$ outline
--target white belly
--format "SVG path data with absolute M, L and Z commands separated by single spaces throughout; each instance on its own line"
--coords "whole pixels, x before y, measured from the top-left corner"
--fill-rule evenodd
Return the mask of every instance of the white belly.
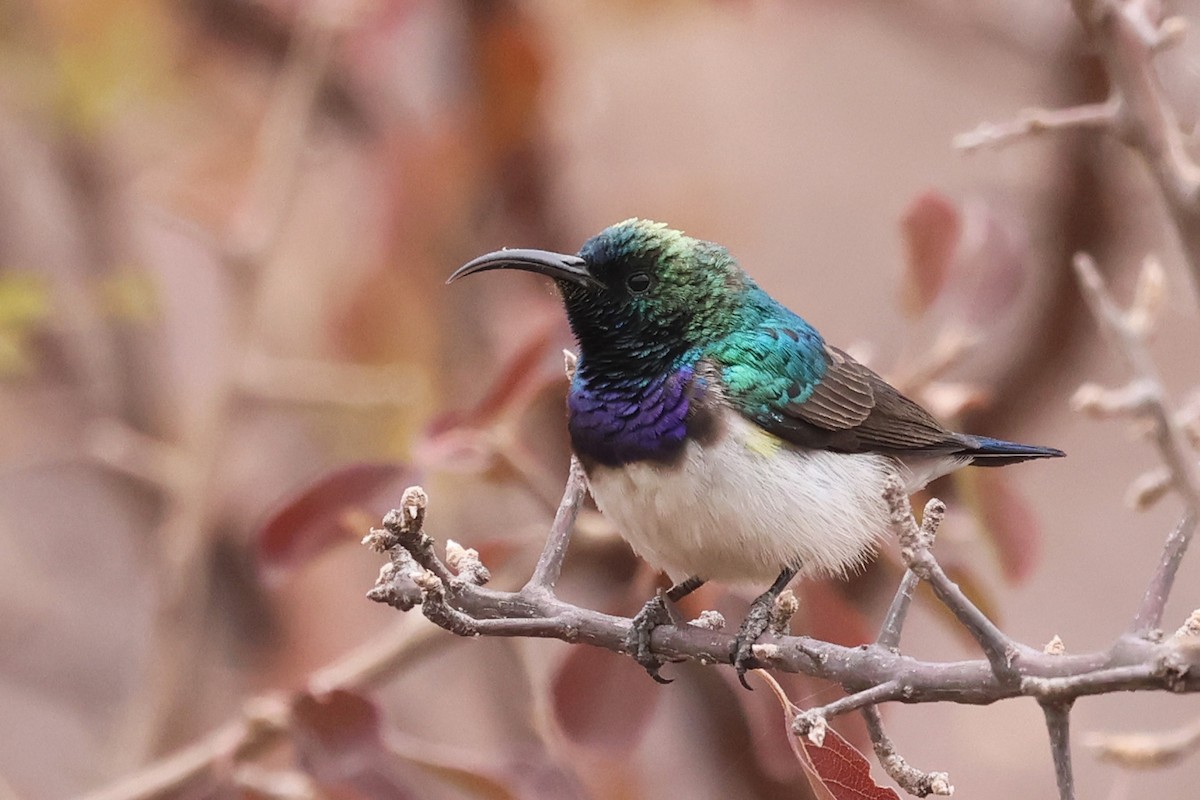
M 799 566 L 805 574 L 841 574 L 861 565 L 871 553 L 876 539 L 886 531 L 889 516 L 882 497 L 888 475 L 898 471 L 895 459 L 875 454 L 843 454 L 793 448 L 731 412 L 723 437 L 704 448 L 690 442 L 680 462 L 667 466 L 640 462 L 617 468 L 593 466 L 588 475 L 594 500 L 640 556 L 678 581 L 691 576 L 728 582 L 770 583 L 785 565 Z M 912 474 L 900 468 L 906 479 Z

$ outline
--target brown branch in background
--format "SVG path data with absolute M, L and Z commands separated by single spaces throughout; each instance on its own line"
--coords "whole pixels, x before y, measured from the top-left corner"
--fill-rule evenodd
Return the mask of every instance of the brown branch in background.
M 1154 769 L 1171 766 L 1200 750 L 1200 719 L 1178 729 L 1157 733 L 1093 733 L 1086 736 L 1082 745 L 1094 753 L 1098 759 L 1130 769 Z
M 1106 129 L 1115 123 L 1119 110 L 1119 103 L 1115 98 L 1104 102 L 1053 110 L 1035 108 L 1022 111 L 1015 119 L 1002 123 L 981 123 L 975 130 L 957 135 L 953 141 L 954 147 L 969 153 L 982 148 L 1001 146 L 1015 140 L 1046 132 L 1075 128 Z
M 184 479 L 167 492 L 168 508 L 159 532 L 163 594 L 156 613 L 154 651 L 147 687 L 127 719 L 122 751 L 133 764 L 142 761 L 171 737 L 177 706 L 187 694 L 185 689 L 201 633 L 208 579 L 206 555 L 212 505 L 209 493 L 226 443 L 225 434 L 240 395 L 238 360 L 247 352 L 256 333 L 260 289 L 271 252 L 291 208 L 317 100 L 331 58 L 338 27 L 330 3 L 298 14 L 297 27 L 258 135 L 257 156 L 248 191 L 235 226 L 219 244 L 220 254 L 242 291 L 235 292 L 234 320 L 229 368 L 219 373 L 205 404 L 187 427 L 186 439 L 176 447 L 185 462 Z
M 1134 377 L 1125 387 L 1112 391 L 1086 384 L 1076 393 L 1073 403 L 1078 409 L 1102 415 L 1122 415 L 1149 420 L 1153 426 L 1155 443 L 1170 477 L 1170 484 L 1184 500 L 1188 512 L 1165 543 L 1162 556 L 1133 621 L 1131 634 L 1145 636 L 1158 627 L 1178 569 L 1192 537 L 1200 511 L 1200 470 L 1187 433 L 1169 402 L 1162 382 L 1146 344 L 1146 339 L 1153 326 L 1165 293 L 1161 268 L 1151 259 L 1144 264 L 1133 303 L 1128 310 L 1122 310 L 1112 298 L 1090 257 L 1082 253 L 1076 256 L 1075 267 L 1084 296 L 1098 324 L 1122 354 Z
M 431 391 L 428 377 L 412 365 L 405 363 L 378 365 L 344 363 L 298 358 L 283 358 L 252 349 L 246 353 L 238 375 L 239 389 L 243 394 L 272 402 L 331 405 L 356 409 L 390 408 L 420 405 Z
M 1021 136 L 1045 130 L 1083 127 L 1102 128 L 1110 132 L 1140 156 L 1158 187 L 1173 220 L 1193 278 L 1194 289 L 1200 292 L 1200 168 L 1189 154 L 1178 117 L 1166 99 L 1153 61 L 1156 53 L 1178 41 L 1184 25 L 1179 18 L 1159 19 L 1150 15 L 1157 12 L 1146 0 L 1072 0 L 1071 4 L 1083 28 L 1100 55 L 1113 89 L 1109 101 L 1053 111 L 1028 112 L 1009 124 L 980 126 L 976 131 L 957 137 L 958 146 L 969 149 L 1007 143 Z
M 1137 292 L 1134 305 L 1127 311 L 1120 309 L 1110 295 L 1092 259 L 1086 253 L 1076 255 L 1075 268 L 1084 296 L 1098 324 L 1122 354 L 1134 376 L 1125 391 L 1129 393 L 1123 409 L 1119 403 L 1114 409 L 1147 418 L 1154 423 L 1156 443 L 1166 465 L 1171 470 L 1176 489 L 1193 512 L 1200 511 L 1200 471 L 1186 433 L 1166 399 L 1161 378 L 1146 345 L 1145 339 L 1164 289 L 1142 289 Z M 1146 260 L 1139 285 L 1162 284 L 1161 269 L 1154 260 Z M 1089 411 L 1091 406 L 1103 406 L 1104 395 L 1088 387 L 1075 405 Z

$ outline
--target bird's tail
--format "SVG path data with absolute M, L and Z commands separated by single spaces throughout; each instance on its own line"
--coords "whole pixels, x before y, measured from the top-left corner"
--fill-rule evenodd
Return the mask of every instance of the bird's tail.
M 964 450 L 962 454 L 971 457 L 975 466 L 1001 466 L 1033 459 L 1062 457 L 1066 454 L 1059 449 L 1028 445 L 985 437 L 971 437 L 973 446 Z

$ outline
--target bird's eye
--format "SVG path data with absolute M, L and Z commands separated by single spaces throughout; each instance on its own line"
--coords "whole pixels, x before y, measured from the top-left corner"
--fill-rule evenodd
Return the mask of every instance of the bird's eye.
M 651 279 L 646 272 L 635 272 L 628 276 L 627 281 L 627 287 L 633 293 L 640 294 L 648 290 L 651 284 Z

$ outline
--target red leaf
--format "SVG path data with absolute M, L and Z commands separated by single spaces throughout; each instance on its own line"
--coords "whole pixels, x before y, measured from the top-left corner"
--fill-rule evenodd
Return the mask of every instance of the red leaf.
M 384 741 L 379 710 L 372 701 L 351 691 L 338 689 L 320 696 L 304 693 L 294 700 L 292 710 L 292 736 L 297 762 L 326 792 L 338 797 L 391 798 L 402 800 L 416 796 L 401 779 L 397 759 L 389 751 Z
M 791 783 L 798 779 L 800 771 L 794 751 L 796 743 L 790 730 L 781 733 L 775 723 L 778 710 L 770 695 L 761 691 L 748 692 L 738 684 L 732 670 L 721 670 L 733 699 L 740 705 L 753 746 L 751 751 L 760 770 L 778 783 Z M 773 676 L 786 694 L 817 703 L 832 701 L 843 694 L 840 688 L 802 674 L 780 673 Z
M 586 647 L 573 647 L 555 674 L 551 688 L 554 714 L 559 726 L 568 738 L 591 749 L 600 749 L 618 755 L 633 750 L 653 716 L 661 689 L 633 659 L 601 649 Z
M 862 754 L 831 728 L 827 728 L 821 745 L 814 744 L 807 736 L 798 737 L 792 733 L 792 724 L 798 712 L 774 677 L 764 671 L 756 670 L 757 674 L 769 684 L 784 711 L 787 735 L 795 755 L 802 765 L 815 796 L 820 800 L 899 800 L 898 794 L 892 789 L 880 786 L 872 779 L 870 762 Z
M 870 764 L 862 753 L 852 746 L 831 727 L 826 732 L 822 745 L 818 746 L 805 737 L 798 737 L 807 760 L 802 762 L 815 792 L 825 791 L 831 800 L 899 800 L 898 794 L 892 789 L 879 786 L 872 778 Z
M 907 274 L 903 289 L 902 303 L 905 310 L 913 316 L 919 316 L 929 309 L 940 294 L 946 283 L 962 231 L 960 214 L 952 202 L 940 192 L 930 189 L 915 198 L 904 213 L 901 222 L 906 249 Z
M 1037 518 L 1022 495 L 1014 487 L 1009 478 L 999 470 L 991 469 L 961 470 L 954 475 L 955 484 L 996 552 L 1005 578 L 1014 583 L 1020 582 L 1029 576 L 1038 559 L 1041 538 Z
M 397 500 L 403 486 L 416 482 L 415 477 L 406 466 L 395 463 L 355 463 L 327 473 L 283 502 L 258 529 L 256 539 L 258 562 L 265 571 L 264 580 L 276 580 L 336 545 L 358 541 L 366 531 L 364 527 L 384 512 L 388 504 Z

